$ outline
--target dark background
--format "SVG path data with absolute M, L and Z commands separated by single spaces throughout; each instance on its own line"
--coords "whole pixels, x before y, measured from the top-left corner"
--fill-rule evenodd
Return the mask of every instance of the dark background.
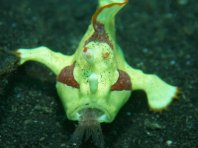
M 105 140 L 107 148 L 164 148 L 168 147 L 175 148 L 193 148 L 198 147 L 198 68 L 198 0 L 130 0 L 117 17 L 117 38 L 120 45 L 123 49 L 127 60 L 133 67 L 141 69 L 145 72 L 150 73 L 155 73 L 169 83 L 180 87 L 182 91 L 178 101 L 174 101 L 165 112 L 157 113 L 150 112 L 148 107 L 145 93 L 141 91 L 134 92 L 127 104 L 123 107 L 113 123 L 102 125 Z M 67 147 L 67 142 L 74 130 L 77 123 L 67 120 L 62 106 L 57 95 L 55 88 L 55 76 L 45 67 L 37 63 L 29 63 L 17 68 L 15 66 L 16 60 L 2 52 L 0 54 L 0 147 L 5 148 L 13 148 L 18 147 L 25 148 L 43 148 L 50 147 L 54 148 Z M 90 21 L 91 16 L 95 10 L 97 5 L 97 0 L 44 0 L 40 1 L 36 0 L 0 0 L 0 49 L 9 50 L 13 50 L 19 48 L 31 48 L 43 45 L 47 46 L 55 51 L 59 51 L 65 54 L 72 54 L 75 50 Z M 90 141 L 83 148 L 90 147 L 94 147 Z

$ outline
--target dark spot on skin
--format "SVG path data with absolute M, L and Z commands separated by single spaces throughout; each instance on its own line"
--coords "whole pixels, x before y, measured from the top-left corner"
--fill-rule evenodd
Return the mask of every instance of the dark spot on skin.
M 87 52 L 88 48 L 85 47 L 83 50 L 83 52 Z
M 74 64 L 73 64 L 69 66 L 67 66 L 61 70 L 60 74 L 58 75 L 57 80 L 58 81 L 69 86 L 76 87 L 74 88 L 79 88 L 79 84 L 78 83 L 74 78 L 73 72 L 74 70 Z
M 114 90 L 119 90 L 117 91 L 122 90 L 132 90 L 132 86 L 131 81 L 129 75 L 125 72 L 121 70 L 118 70 L 119 74 L 119 77 L 116 83 L 111 86 L 111 90 L 113 91 Z

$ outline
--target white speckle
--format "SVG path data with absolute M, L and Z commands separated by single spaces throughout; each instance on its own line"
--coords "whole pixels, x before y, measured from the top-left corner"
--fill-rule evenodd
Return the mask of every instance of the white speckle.
M 11 24 L 12 28 L 14 28 L 18 25 L 15 23 L 13 23 Z
M 145 63 L 141 62 L 136 64 L 138 68 L 139 67 L 140 68 L 144 66 L 144 64 Z
M 131 112 L 127 112 L 126 114 L 127 116 L 131 116 Z
M 171 146 L 173 142 L 171 140 L 167 140 L 166 142 L 167 146 Z
M 170 63 L 170 65 L 175 65 L 176 63 L 176 61 L 175 60 L 171 60 Z
M 187 62 L 186 60 L 186 65 L 188 65 L 188 66 L 192 64 L 190 60 L 188 60 Z
M 144 48 L 143 51 L 145 53 L 147 53 L 149 49 L 148 48 Z
M 182 5 L 186 5 L 188 2 L 188 0 L 178 0 L 178 2 L 177 0 L 178 4 Z
M 63 143 L 59 146 L 62 147 L 66 147 L 66 145 L 67 144 Z

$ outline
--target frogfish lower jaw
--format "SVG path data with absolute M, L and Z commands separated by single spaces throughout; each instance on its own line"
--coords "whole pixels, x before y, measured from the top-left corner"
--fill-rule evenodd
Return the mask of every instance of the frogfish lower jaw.
M 82 121 L 82 118 L 86 118 L 84 116 L 89 113 L 90 114 L 94 115 L 94 120 L 98 120 L 96 121 L 100 123 L 106 122 L 110 120 L 112 118 L 110 112 L 109 114 L 108 110 L 105 110 L 105 109 L 98 106 L 97 107 L 90 105 L 84 105 L 86 106 L 82 106 L 80 107 L 74 111 L 72 117 L 73 115 L 73 120 L 75 120 L 79 122 Z

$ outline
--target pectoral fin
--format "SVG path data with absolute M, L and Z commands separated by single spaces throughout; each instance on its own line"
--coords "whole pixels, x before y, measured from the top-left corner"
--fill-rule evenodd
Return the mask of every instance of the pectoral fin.
M 57 52 L 54 52 L 47 48 L 47 47 L 42 46 L 40 47 L 39 47 L 31 49 L 20 49 L 16 50 L 16 57 L 17 55 L 20 59 L 20 65 L 28 61 L 35 61 L 43 64 L 49 68 L 51 70 L 57 75 L 58 75 L 63 68 L 68 65 L 71 65 L 72 61 L 72 56 L 67 56 Z
M 172 101 L 177 95 L 178 91 L 179 92 L 178 88 L 167 83 L 159 78 L 158 76 L 150 74 L 144 74 L 142 71 L 131 68 L 133 67 L 126 66 L 127 71 L 130 76 L 133 86 L 133 90 L 143 90 L 146 92 L 149 106 L 151 109 L 152 110 L 156 111 L 160 111 L 166 108 Z

